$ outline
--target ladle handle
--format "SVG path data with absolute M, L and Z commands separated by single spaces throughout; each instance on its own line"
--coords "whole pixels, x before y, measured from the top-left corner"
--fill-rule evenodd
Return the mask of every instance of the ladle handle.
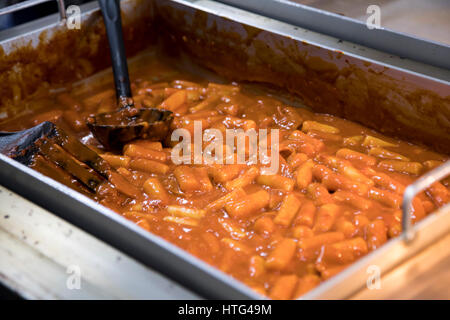
M 99 0 L 99 3 L 102 13 L 109 43 L 116 91 L 116 95 L 119 102 L 123 98 L 128 98 L 132 97 L 131 90 L 128 69 L 124 45 L 120 11 L 120 0 Z

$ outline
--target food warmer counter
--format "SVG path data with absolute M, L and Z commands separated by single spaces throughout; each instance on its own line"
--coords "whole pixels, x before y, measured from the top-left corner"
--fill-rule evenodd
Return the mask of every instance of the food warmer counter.
M 444 69 L 404 59 L 239 9 L 215 1 L 159 0 L 147 1 L 127 0 L 122 2 L 125 40 L 128 54 L 133 55 L 150 46 L 156 46 L 172 54 L 186 54 L 197 63 L 218 73 L 238 81 L 256 81 L 283 88 L 312 110 L 342 117 L 414 143 L 424 144 L 444 154 L 450 154 L 450 125 L 448 121 L 450 85 L 450 72 Z M 261 299 L 260 295 L 243 284 L 164 240 L 150 233 L 79 193 L 55 181 L 0 154 L 0 179 L 2 186 L 26 198 L 193 291 L 206 298 Z M 99 10 L 94 2 L 82 6 L 81 30 L 68 30 L 64 22 L 55 22 L 55 15 L 14 28 L 0 34 L 2 72 L 9 75 L 9 81 L 1 81 L 0 90 L 10 92 L 15 81 L 25 81 L 31 93 L 41 82 L 58 83 L 78 80 L 80 75 L 73 71 L 75 67 L 81 68 L 83 78 L 108 67 L 106 40 Z M 366 286 L 368 268 L 375 265 L 384 274 L 448 235 L 450 225 L 450 209 L 447 204 L 412 226 L 409 217 L 410 204 L 414 195 L 450 174 L 450 163 L 446 162 L 428 173 L 406 189 L 403 201 L 403 233 L 304 295 L 304 299 L 347 298 Z M 339 86 L 331 85 L 328 77 L 330 71 L 339 75 Z M 36 61 L 41 71 L 35 75 L 29 72 Z M 90 68 L 83 68 L 86 64 L 75 62 L 90 60 Z

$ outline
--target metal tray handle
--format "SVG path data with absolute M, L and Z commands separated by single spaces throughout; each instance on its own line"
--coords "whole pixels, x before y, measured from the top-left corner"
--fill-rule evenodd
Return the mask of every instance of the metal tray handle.
M 414 239 L 415 235 L 415 231 L 413 225 L 412 227 L 411 219 L 412 201 L 416 195 L 420 192 L 424 190 L 434 183 L 450 175 L 450 160 L 426 173 L 413 183 L 408 186 L 405 190 L 402 205 L 402 220 L 403 236 L 406 243 L 410 242 Z
M 60 20 L 62 21 L 66 19 L 66 12 L 65 7 L 64 0 L 28 0 L 3 8 L 0 9 L 0 16 L 3 15 L 8 14 L 28 8 L 36 5 L 52 1 L 57 1 L 60 16 Z

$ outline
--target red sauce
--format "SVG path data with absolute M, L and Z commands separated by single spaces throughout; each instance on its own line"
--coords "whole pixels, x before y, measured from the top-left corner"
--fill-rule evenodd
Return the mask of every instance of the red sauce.
M 203 130 L 214 128 L 222 132 L 228 129 L 280 129 L 280 165 L 276 176 L 263 175 L 262 164 L 196 165 L 175 165 L 171 159 L 171 148 L 175 143 L 140 140 L 129 143 L 120 154 L 106 153 L 88 131 L 85 123 L 86 118 L 100 112 L 113 111 L 116 107 L 114 91 L 110 82 L 72 88 L 62 93 L 53 93 L 25 103 L 30 107 L 17 116 L 0 123 L 0 130 L 22 130 L 46 120 L 54 122 L 101 154 L 138 192 L 128 192 L 110 184 L 104 184 L 93 198 L 147 230 L 162 237 L 245 283 L 258 292 L 275 299 L 291 299 L 299 297 L 401 232 L 401 201 L 404 188 L 425 172 L 445 161 L 446 157 L 406 142 L 386 137 L 350 121 L 289 106 L 270 95 L 250 90 L 238 84 L 219 85 L 180 71 L 152 57 L 132 68 L 134 100 L 137 107 L 165 108 L 175 112 L 172 129 L 184 128 L 192 132 L 194 120 L 201 121 Z M 413 221 L 417 221 L 449 201 L 448 182 L 436 184 L 418 196 L 414 203 Z M 90 195 L 81 183 L 42 157 L 37 157 L 34 168 Z

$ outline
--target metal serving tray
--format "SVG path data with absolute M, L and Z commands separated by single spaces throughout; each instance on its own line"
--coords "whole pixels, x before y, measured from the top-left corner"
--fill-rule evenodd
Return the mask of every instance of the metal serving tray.
M 122 2 L 122 8 L 126 21 L 132 21 L 137 12 L 148 12 L 151 19 L 158 22 L 168 32 L 173 32 L 173 42 L 188 37 L 206 45 L 202 51 L 188 43 L 183 47 L 187 52 L 200 59 L 204 56 L 215 54 L 224 67 L 229 68 L 228 63 L 234 63 L 237 70 L 245 67 L 246 73 L 238 80 L 253 80 L 269 82 L 272 75 L 287 76 L 293 81 L 301 81 L 313 66 L 303 65 L 298 53 L 305 52 L 312 57 L 317 57 L 342 69 L 344 63 L 357 65 L 358 80 L 365 81 L 369 73 L 375 82 L 386 76 L 399 87 L 382 92 L 392 108 L 406 108 L 403 93 L 421 89 L 426 95 L 446 105 L 450 91 L 450 84 L 443 79 L 448 79 L 449 71 L 402 60 L 400 68 L 396 63 L 400 60 L 383 53 L 341 42 L 334 38 L 309 31 L 209 0 L 175 0 L 171 1 L 157 0 L 151 1 L 127 0 Z M 0 154 L 0 183 L 6 187 L 67 220 L 207 298 L 248 299 L 263 298 L 243 284 L 159 237 L 149 233 L 119 215 L 65 186 Z M 407 233 L 415 237 L 399 237 L 391 240 L 381 248 L 364 257 L 336 276 L 326 281 L 303 297 L 308 299 L 333 298 L 345 298 L 365 286 L 368 276 L 368 266 L 376 265 L 383 274 L 450 231 L 450 206 L 447 205 L 412 227 Z M 54 34 L 65 28 L 57 19 L 56 15 L 0 34 L 0 43 L 7 55 L 32 40 L 33 45 L 39 44 L 41 33 Z M 449 137 L 449 126 L 436 129 L 430 121 L 421 130 L 426 139 L 436 138 L 444 150 Z M 433 172 L 425 179 L 407 190 L 409 195 L 449 173 L 449 163 Z M 99 20 L 100 14 L 95 2 L 82 7 L 82 24 L 87 28 Z M 285 83 L 280 83 L 303 98 L 311 108 L 321 111 L 334 111 L 326 108 L 325 100 L 313 99 Z M 266 59 L 273 56 L 262 55 L 256 44 L 266 44 L 268 49 L 262 49 L 265 53 L 277 51 L 277 63 Z M 234 53 L 241 54 L 245 63 L 227 62 L 226 57 Z M 347 108 L 344 101 L 336 111 L 337 115 L 344 113 Z M 215 51 L 214 46 L 207 46 L 212 41 L 221 46 L 222 51 Z M 445 116 L 449 110 L 436 110 L 435 114 Z M 427 76 L 416 73 L 421 68 L 427 70 Z M 265 67 L 275 73 L 260 73 Z M 320 94 L 325 94 L 331 87 L 325 86 Z M 308 75 L 313 81 L 315 74 L 320 79 L 316 72 Z M 362 48 L 364 55 L 354 53 Z M 306 82 L 302 89 L 309 89 Z M 408 126 L 400 121 L 399 126 Z M 289 68 L 283 67 L 288 62 Z M 219 67 L 218 72 L 224 73 Z

